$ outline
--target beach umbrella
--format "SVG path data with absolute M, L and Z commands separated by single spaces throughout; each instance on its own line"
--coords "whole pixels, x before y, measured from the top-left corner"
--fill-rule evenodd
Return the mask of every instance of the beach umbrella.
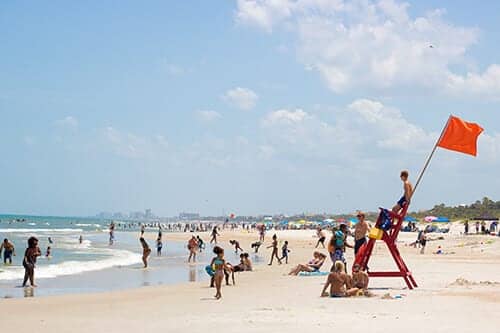
M 351 224 L 357 224 L 359 222 L 358 218 L 354 217 L 352 218 L 350 218 L 349 221 Z
M 415 218 L 410 216 L 406 216 L 404 220 L 404 221 L 409 222 L 416 222 L 419 221 Z
M 451 221 L 446 217 L 438 217 L 431 222 L 447 223 Z

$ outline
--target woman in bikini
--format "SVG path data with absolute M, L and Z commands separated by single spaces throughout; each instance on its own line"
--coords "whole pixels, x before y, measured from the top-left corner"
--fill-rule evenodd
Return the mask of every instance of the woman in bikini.
M 25 252 L 23 260 L 23 266 L 25 269 L 25 274 L 22 286 L 25 287 L 29 278 L 29 280 L 32 287 L 36 287 L 34 280 L 34 270 L 36 262 L 37 257 L 41 255 L 41 251 L 38 245 L 38 239 L 32 236 L 28 240 L 28 247 Z
M 215 298 L 218 299 L 222 298 L 221 292 L 221 288 L 224 277 L 224 272 L 226 268 L 226 263 L 224 257 L 224 250 L 218 246 L 214 246 L 213 252 L 217 255 L 211 260 L 211 265 L 214 271 L 214 280 L 216 289 L 216 293 Z
M 316 250 L 313 254 L 313 259 L 307 264 L 300 264 L 290 271 L 289 275 L 297 275 L 301 272 L 314 272 L 319 271 L 319 270 L 325 261 L 327 256 L 317 251 Z
M 143 253 L 142 260 L 144 264 L 144 268 L 147 268 L 148 264 L 147 260 L 151 252 L 151 249 L 143 237 L 140 238 L 140 242 L 141 244 L 143 249 Z
M 274 249 L 272 251 L 270 262 L 268 265 L 272 265 L 273 259 L 274 258 L 276 258 L 277 259 L 279 264 L 282 264 L 281 260 L 278 255 L 278 243 L 277 236 L 275 233 L 272 238 L 273 241 L 271 245 L 266 248 L 270 248 Z

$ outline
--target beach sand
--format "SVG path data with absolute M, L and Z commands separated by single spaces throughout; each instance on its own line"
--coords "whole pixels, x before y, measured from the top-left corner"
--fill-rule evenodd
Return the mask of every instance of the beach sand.
M 104 293 L 9 299 L 0 300 L 1 329 L 16 332 L 87 332 L 91 331 L 110 332 L 176 332 L 182 330 L 189 332 L 212 332 L 217 330 L 229 332 L 325 332 L 342 330 L 348 332 L 498 332 L 500 325 L 500 239 L 495 237 L 460 235 L 461 225 L 455 225 L 450 234 L 432 234 L 431 237 L 444 236 L 445 240 L 428 241 L 426 254 L 420 255 L 419 250 L 404 245 L 416 239 L 416 233 L 400 233 L 399 247 L 420 288 L 408 290 L 402 278 L 371 278 L 370 285 L 375 296 L 370 298 L 361 297 L 340 299 L 319 298 L 325 277 L 291 277 L 286 274 L 295 264 L 306 262 L 310 259 L 316 239 L 313 231 L 277 231 L 279 239 L 290 241 L 290 264 L 269 266 L 265 263 L 255 266 L 255 272 L 236 273 L 236 286 L 223 286 L 221 301 L 213 300 L 215 290 L 208 287 L 206 282 L 185 283 L 176 285 L 146 287 L 130 290 Z M 232 251 L 228 239 L 239 239 L 245 251 L 250 249 L 249 244 L 258 238 L 256 233 L 222 231 L 220 242 L 226 251 Z M 383 244 L 379 242 L 369 265 L 374 270 L 395 267 Z M 167 241 L 187 241 L 189 234 L 165 234 Z M 432 254 L 440 244 L 444 250 L 455 254 L 438 255 Z M 352 264 L 352 250 L 348 249 L 347 261 Z M 262 246 L 259 252 L 269 256 L 270 251 Z M 270 244 L 271 231 L 266 234 L 266 245 Z M 329 270 L 332 263 L 328 261 L 322 270 Z M 208 241 L 208 233 L 202 237 Z

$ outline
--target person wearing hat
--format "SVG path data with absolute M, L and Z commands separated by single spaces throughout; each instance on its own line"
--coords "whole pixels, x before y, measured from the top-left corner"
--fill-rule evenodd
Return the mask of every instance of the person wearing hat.
M 357 216 L 358 220 L 358 222 L 355 226 L 354 234 L 355 242 L 354 247 L 354 251 L 355 257 L 361 246 L 367 242 L 366 236 L 369 230 L 369 226 L 367 222 L 365 220 L 365 214 L 362 212 L 358 212 Z

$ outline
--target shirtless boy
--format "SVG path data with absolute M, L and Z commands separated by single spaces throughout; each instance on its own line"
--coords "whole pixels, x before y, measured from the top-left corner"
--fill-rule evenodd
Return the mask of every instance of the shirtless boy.
M 361 270 L 361 268 L 359 264 L 355 264 L 353 267 L 352 280 L 353 287 L 358 288 L 365 291 L 367 290 L 369 281 L 369 277 L 367 273 L 366 272 Z
M 411 197 L 413 193 L 413 187 L 411 183 L 409 182 L 408 178 L 409 174 L 408 171 L 404 170 L 400 172 L 400 177 L 403 182 L 403 187 L 404 193 L 397 203 L 392 209 L 392 212 L 398 215 L 404 205 L 409 205 L 410 203 Z
M 354 251 L 355 257 L 362 245 L 366 243 L 366 236 L 368 232 L 369 226 L 367 222 L 365 220 L 365 214 L 362 212 L 358 212 L 357 216 L 359 221 L 355 226 L 354 234 L 355 242 L 354 247 Z

